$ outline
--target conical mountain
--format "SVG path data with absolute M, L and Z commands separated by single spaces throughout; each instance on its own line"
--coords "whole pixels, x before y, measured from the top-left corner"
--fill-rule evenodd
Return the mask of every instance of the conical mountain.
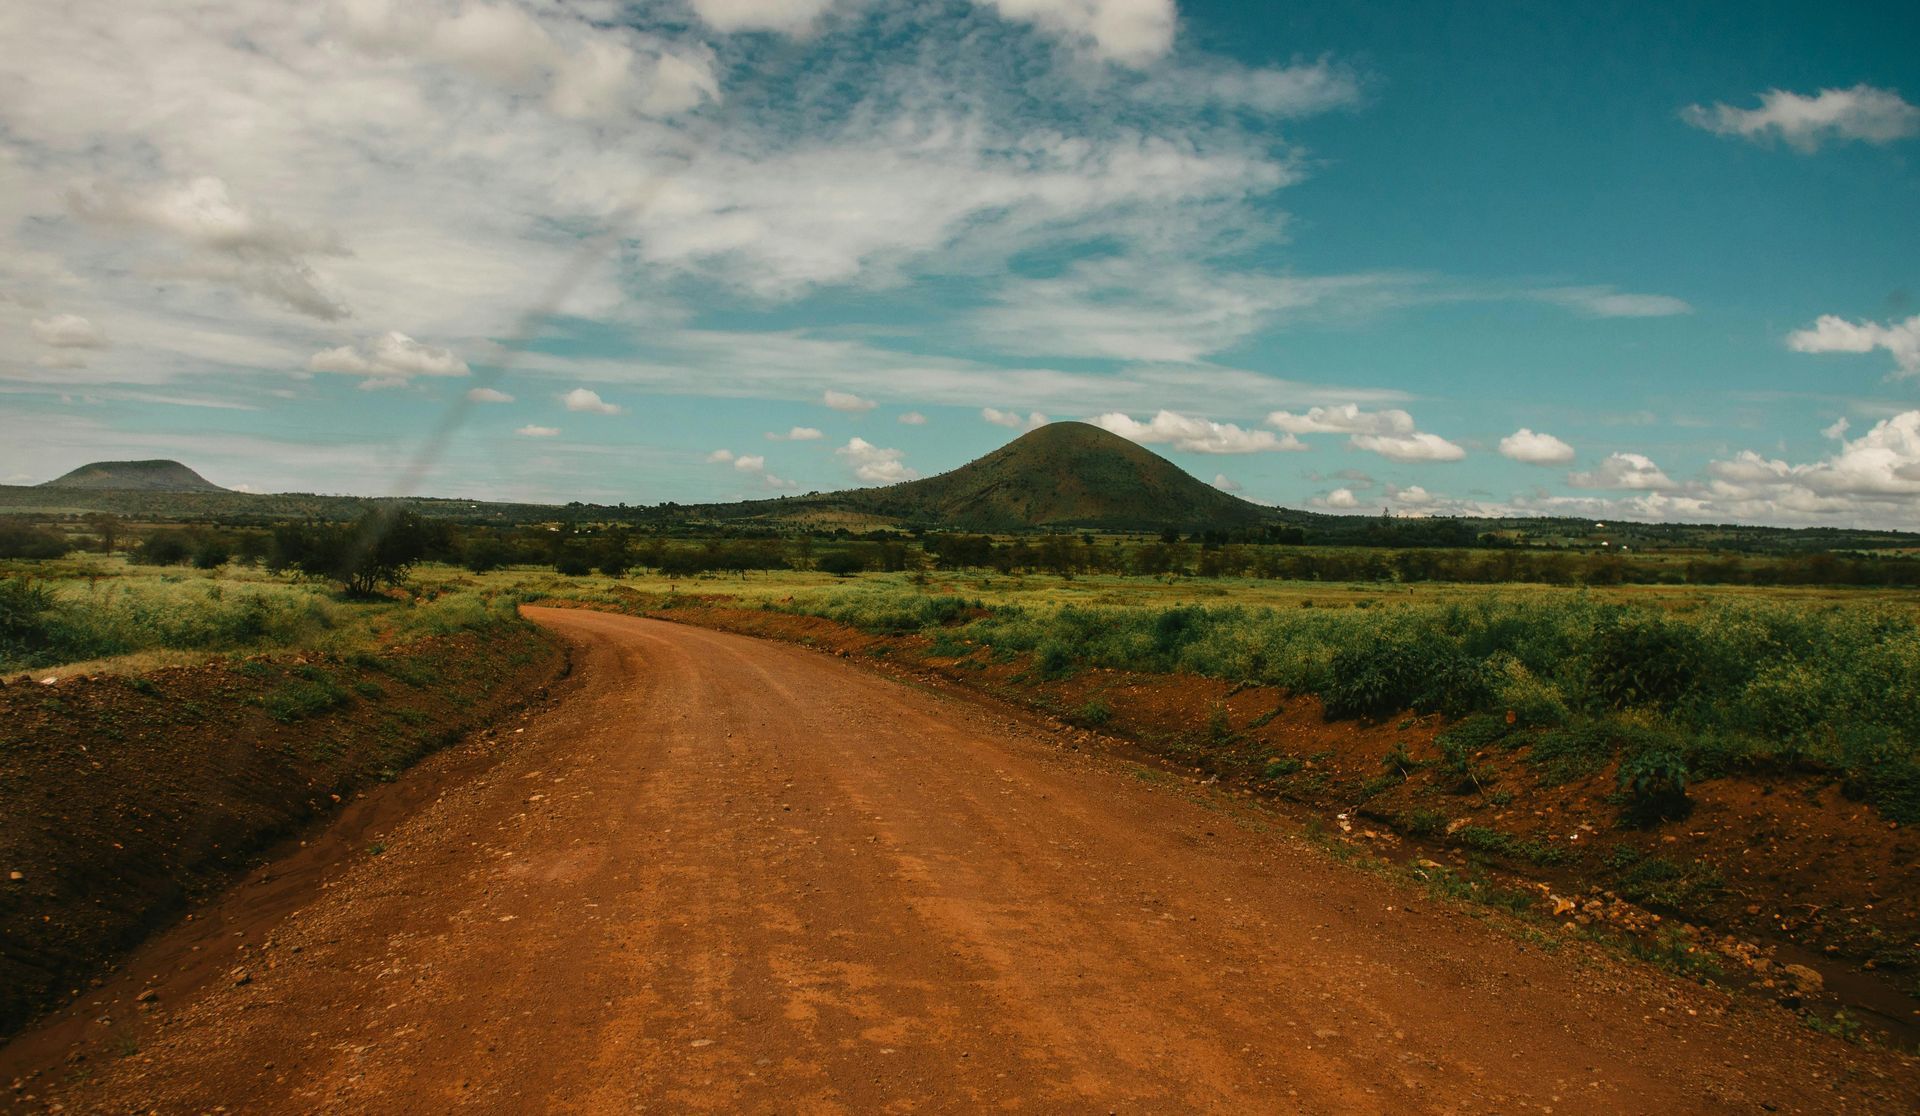
M 1276 518 L 1271 510 L 1222 492 L 1140 445 L 1101 428 L 1083 422 L 1057 422 L 1039 428 L 970 463 L 934 477 L 841 495 L 864 510 L 909 522 L 975 530 L 1013 530 L 1042 527 L 1124 530 L 1222 528 L 1266 523 Z

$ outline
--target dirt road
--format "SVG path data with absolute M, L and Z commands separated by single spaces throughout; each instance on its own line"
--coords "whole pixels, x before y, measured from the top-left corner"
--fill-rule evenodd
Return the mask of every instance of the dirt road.
M 1571 946 L 1551 955 L 1458 909 L 1328 859 L 1286 825 L 1226 797 L 1072 751 L 998 707 L 915 690 L 806 649 L 666 623 L 573 610 L 528 610 L 579 647 L 563 699 L 527 722 L 504 760 L 448 785 L 375 838 L 384 849 L 335 869 L 310 901 L 254 932 L 235 974 L 140 1008 L 125 981 L 87 1001 L 107 1021 L 79 1074 L 46 1074 L 12 1096 L 88 1110 L 724 1112 L 1820 1112 L 1912 1110 L 1920 1077 L 1911 1061 L 1813 1034 L 1780 1009 L 1745 1003 Z

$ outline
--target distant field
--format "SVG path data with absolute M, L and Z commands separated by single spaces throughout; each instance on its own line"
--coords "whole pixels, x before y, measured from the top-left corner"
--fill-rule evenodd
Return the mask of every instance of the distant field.
M 510 618 L 518 599 L 479 587 L 461 588 L 430 577 L 409 593 L 369 600 L 343 599 L 331 586 L 234 564 L 213 571 L 135 565 L 118 558 L 88 557 L 50 561 L 0 563 L 0 673 L 59 668 L 62 673 L 130 673 L 193 663 L 221 653 L 284 650 L 347 653 L 433 635 L 483 628 Z
M 1866 588 L 1631 585 L 1595 587 L 1527 585 L 1493 587 L 1444 583 L 1305 582 L 1223 578 L 1023 575 L 986 572 L 870 573 L 844 579 L 816 571 L 758 571 L 671 578 L 648 570 L 617 579 L 600 575 L 562 576 L 545 567 L 517 567 L 479 573 L 437 563 L 416 567 L 396 594 L 371 601 L 345 600 L 331 586 L 233 563 L 213 571 L 131 564 L 122 558 L 85 555 L 50 561 L 0 562 L 0 593 L 27 580 L 48 595 L 54 640 L 30 654 L 0 626 L 0 672 L 54 666 L 127 673 L 233 651 L 282 648 L 338 651 L 484 625 L 523 600 L 556 597 L 627 606 L 635 598 L 727 596 L 750 608 L 764 603 L 813 608 L 853 591 L 866 595 L 957 595 L 989 607 L 1161 609 L 1186 605 L 1276 609 L 1367 609 L 1519 598 L 1540 603 L 1596 601 L 1641 605 L 1678 613 L 1733 602 L 1890 609 L 1920 617 L 1920 594 L 1910 590 Z

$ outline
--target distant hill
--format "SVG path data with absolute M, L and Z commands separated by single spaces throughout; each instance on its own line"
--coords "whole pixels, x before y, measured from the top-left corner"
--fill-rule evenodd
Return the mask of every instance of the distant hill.
M 1272 520 L 1272 511 L 1218 490 L 1144 447 L 1099 427 L 1080 422 L 1058 422 L 1043 426 L 976 460 L 942 475 L 853 494 L 875 512 L 909 521 L 985 530 L 1054 527 L 1106 529 L 1195 528 L 1248 526 Z
M 883 487 L 688 509 L 697 516 L 723 520 L 753 519 L 874 526 L 890 523 L 981 531 L 1016 531 L 1035 528 L 1065 528 L 1106 530 L 1217 529 L 1254 526 L 1278 521 L 1280 513 L 1216 490 L 1155 453 L 1099 427 L 1079 422 L 1056 422 L 1030 432 L 999 449 L 945 474 Z
M 156 492 L 192 492 L 221 493 L 231 491 L 211 483 L 183 464 L 174 460 L 158 459 L 137 461 L 108 461 L 89 463 L 39 487 L 45 488 L 99 490 L 126 490 Z

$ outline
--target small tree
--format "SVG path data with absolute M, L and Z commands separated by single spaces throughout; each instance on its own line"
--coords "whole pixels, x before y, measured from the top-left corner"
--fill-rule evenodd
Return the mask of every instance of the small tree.
M 307 576 L 340 581 L 349 595 L 370 596 L 380 584 L 396 584 L 404 574 L 424 557 L 430 540 L 428 530 L 416 514 L 376 506 L 352 524 L 313 524 L 281 528 L 275 532 L 275 543 L 271 563 L 277 568 L 292 568 Z
M 817 569 L 844 578 L 863 571 L 868 567 L 866 561 L 858 555 L 845 551 L 836 551 L 823 555 L 817 562 Z

